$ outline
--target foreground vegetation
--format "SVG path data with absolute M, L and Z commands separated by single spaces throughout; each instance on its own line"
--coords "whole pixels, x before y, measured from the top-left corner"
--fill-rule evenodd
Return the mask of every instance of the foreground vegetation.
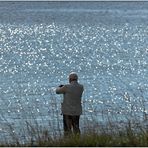
M 137 146 L 144 147 L 148 146 L 148 134 L 146 135 L 142 134 L 136 135 L 124 135 L 126 134 L 120 135 L 100 135 L 93 133 L 92 133 L 85 135 L 81 135 L 81 137 L 77 136 L 73 136 L 65 138 L 58 139 L 52 140 L 54 139 L 49 139 L 46 141 L 42 140 L 44 141 L 38 141 L 35 145 L 29 144 L 25 146 L 55 146 L 53 147 L 60 146 L 64 146 L 64 147 L 68 146 L 72 146 L 76 147 L 81 146 L 88 147 L 86 146 L 97 147 L 103 147 L 124 146 Z
M 121 147 L 125 146 L 132 147 L 147 147 L 148 145 L 148 133 L 147 129 L 143 129 L 137 133 L 137 132 L 134 131 L 128 126 L 126 130 L 124 131 L 109 133 L 106 132 L 102 133 L 97 133 L 94 131 L 87 131 L 87 132 L 80 135 L 70 135 L 67 137 L 62 137 L 64 136 L 58 137 L 51 137 L 48 133 L 48 131 L 42 131 L 42 134 L 41 134 L 34 133 L 38 135 L 35 141 L 31 140 L 28 143 L 24 144 L 19 143 L 19 141 L 17 141 L 14 143 L 9 143 L 1 144 L 0 146 L 11 146 L 28 147 L 33 146 L 46 147 L 65 147 L 70 146 L 77 147 L 81 146 L 86 147 Z
M 76 147 L 80 146 L 89 147 L 89 146 L 94 147 L 112 147 L 119 146 L 117 147 L 123 146 L 121 147 L 126 146 L 131 147 L 129 146 L 136 147 L 147 147 L 148 145 L 148 133 L 147 135 L 143 135 L 143 134 L 128 136 L 130 135 L 100 135 L 93 133 L 86 135 L 81 135 L 81 137 L 77 136 L 72 136 L 65 138 L 56 139 L 48 138 L 48 140 L 40 140 L 35 143 L 34 144 L 30 143 L 23 145 L 16 143 L 18 144 L 5 144 L 0 146 L 4 146 L 38 146 L 43 147 L 48 146 L 59 147 L 64 146 L 64 147 L 68 146 L 72 146 Z

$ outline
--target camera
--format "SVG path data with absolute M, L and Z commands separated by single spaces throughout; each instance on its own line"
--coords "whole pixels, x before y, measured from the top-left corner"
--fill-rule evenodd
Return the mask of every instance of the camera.
M 63 87 L 65 85 L 59 85 L 59 87 Z

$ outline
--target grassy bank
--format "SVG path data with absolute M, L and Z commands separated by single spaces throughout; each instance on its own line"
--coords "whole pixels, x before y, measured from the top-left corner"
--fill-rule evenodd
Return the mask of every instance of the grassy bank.
M 20 143 L 17 136 L 16 138 L 14 134 L 13 140 L 14 139 L 13 143 L 4 143 L 0 144 L 0 146 L 11 146 L 28 147 L 33 146 L 46 147 L 67 147 L 71 146 L 76 147 L 103 147 L 122 147 L 126 146 L 131 147 L 148 147 L 148 129 L 141 126 L 140 125 L 136 127 L 138 129 L 133 128 L 129 122 L 126 126 L 126 128 L 122 130 L 111 126 L 107 129 L 104 125 L 104 128 L 98 126 L 99 132 L 96 132 L 96 127 L 93 129 L 89 129 L 81 134 L 82 135 L 70 135 L 67 137 L 63 137 L 63 135 L 54 137 L 50 135 L 48 130 L 39 129 L 39 127 L 33 128 L 33 126 L 30 130 L 32 136 L 28 142 L 24 144 Z
M 101 146 L 106 147 L 112 146 L 110 147 L 117 146 L 148 146 L 148 134 L 146 135 L 141 134 L 137 136 L 135 135 L 130 136 L 128 135 L 99 135 L 92 133 L 87 135 L 83 135 L 80 137 L 71 137 L 67 139 L 51 140 L 50 140 L 46 142 L 42 142 L 42 141 L 37 144 L 37 146 L 69 146 L 73 146 L 78 147 L 76 146 L 81 146 L 88 147 L 86 146 L 96 147 Z
M 132 147 L 147 147 L 148 145 L 148 134 L 144 134 L 140 133 L 137 135 L 129 135 L 125 133 L 123 133 L 120 135 L 110 135 L 104 134 L 88 133 L 90 134 L 81 135 L 80 137 L 78 136 L 70 136 L 66 138 L 61 138 L 55 139 L 48 137 L 46 138 L 48 139 L 41 139 L 37 141 L 34 143 L 30 143 L 23 145 L 22 143 L 22 145 L 18 143 L 14 144 L 8 144 L 10 145 L 4 144 L 0 146 L 38 146 L 43 147 L 47 146 L 62 147 L 72 146 L 77 147 L 82 146 L 87 147 L 91 146 L 92 147 L 117 147 L 115 146 L 121 147 L 125 146 Z
M 95 133 L 91 133 L 89 134 L 79 136 L 81 137 L 77 136 L 72 136 L 67 138 L 55 139 L 49 139 L 46 141 L 39 141 L 35 144 L 37 145 L 26 145 L 29 146 L 56 146 L 54 147 L 60 146 L 58 147 L 65 146 L 63 147 L 72 146 L 77 147 L 81 146 L 86 147 L 92 146 L 90 147 L 112 147 L 119 146 L 117 147 L 124 146 L 129 146 L 136 147 L 136 146 L 140 147 L 144 147 L 148 146 L 148 133 L 147 135 L 143 134 L 133 135 L 129 135 L 125 134 L 121 135 L 110 135 L 104 134 L 106 135 L 101 134 L 99 135 Z

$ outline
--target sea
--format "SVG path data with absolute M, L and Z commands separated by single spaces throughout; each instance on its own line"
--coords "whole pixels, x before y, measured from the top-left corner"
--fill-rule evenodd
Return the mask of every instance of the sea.
M 148 127 L 148 1 L 53 1 L 0 1 L 0 137 L 1 141 L 17 141 L 20 137 L 23 142 L 31 139 L 34 131 L 40 129 L 42 133 L 46 128 L 55 135 L 60 133 L 62 136 L 63 130 L 61 108 L 61 103 L 63 99 L 63 95 L 56 95 L 55 90 L 59 85 L 68 83 L 68 76 L 70 72 L 76 72 L 79 77 L 78 82 L 84 85 L 84 92 L 82 98 L 83 113 L 80 119 L 80 126 L 83 131 L 88 130 L 89 127 L 106 123 L 110 121 L 117 123 L 131 122 L 139 121 L 143 123 Z

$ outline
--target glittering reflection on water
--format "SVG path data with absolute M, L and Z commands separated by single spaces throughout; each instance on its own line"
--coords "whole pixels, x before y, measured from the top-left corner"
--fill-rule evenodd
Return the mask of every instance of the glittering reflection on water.
M 122 25 L 107 25 L 99 24 L 92 26 L 87 23 L 68 25 L 52 23 L 50 24 L 15 25 L 5 24 L 6 25 L 0 24 L 0 30 L 1 34 L 0 40 L 1 44 L 0 49 L 0 97 L 1 122 L 11 122 L 32 119 L 44 121 L 45 125 L 48 125 L 49 120 L 53 122 L 54 118 L 56 121 L 61 120 L 60 111 L 60 103 L 62 100 L 62 96 L 56 96 L 54 90 L 57 85 L 67 83 L 67 75 L 72 71 L 78 72 L 80 78 L 79 81 L 84 84 L 85 90 L 83 97 L 84 112 L 83 119 L 91 120 L 93 115 L 99 121 L 104 121 L 110 116 L 116 116 L 115 120 L 125 120 L 132 117 L 146 118 L 148 105 L 148 83 L 147 79 L 148 71 L 148 57 L 148 42 L 147 38 L 148 28 L 146 25 L 132 25 L 127 23 Z

